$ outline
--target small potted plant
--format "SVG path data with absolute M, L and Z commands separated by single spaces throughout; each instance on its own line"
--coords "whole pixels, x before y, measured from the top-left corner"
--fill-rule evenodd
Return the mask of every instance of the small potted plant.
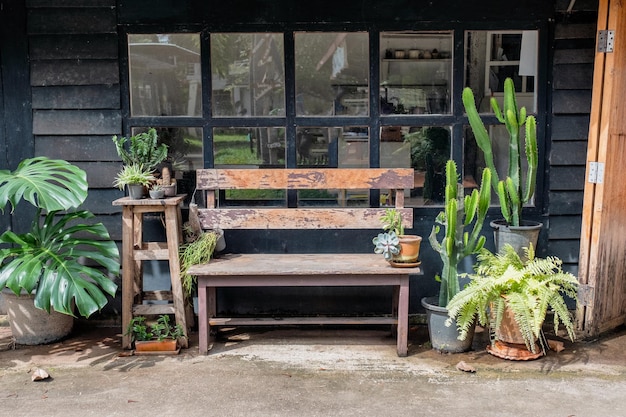
M 514 81 L 510 78 L 506 78 L 504 85 L 504 101 L 502 111 L 495 98 L 491 98 L 491 106 L 498 120 L 505 126 L 509 136 L 509 142 L 506 148 L 509 152 L 508 158 L 509 164 L 506 174 L 499 174 L 495 166 L 492 141 L 486 128 L 479 115 L 472 90 L 468 86 L 463 90 L 462 99 L 478 147 L 482 150 L 487 168 L 491 170 L 492 186 L 498 196 L 503 219 L 492 221 L 491 225 L 494 229 L 494 234 L 497 250 L 501 249 L 506 243 L 512 244 L 519 253 L 523 254 L 522 247 L 528 247 L 530 242 L 536 247 L 539 232 L 543 224 L 523 219 L 522 214 L 523 205 L 531 202 L 535 192 L 538 163 L 538 156 L 536 119 L 532 116 L 527 116 L 525 107 L 518 108 L 515 93 Z M 521 162 L 522 148 L 525 153 L 528 165 L 526 175 L 522 178 L 522 166 Z M 520 129 L 525 125 L 525 146 L 522 147 Z
M 149 194 L 151 199 L 160 199 L 164 198 L 164 191 L 162 187 L 162 186 L 157 183 L 158 184 L 152 184 L 149 190 Z
M 149 186 L 155 179 L 151 171 L 143 167 L 143 165 L 132 164 L 130 165 L 124 165 L 121 171 L 117 175 L 113 184 L 122 190 L 128 185 L 129 195 L 131 199 L 141 199 L 143 196 L 145 187 Z
M 136 354 L 177 354 L 179 351 L 177 340 L 185 336 L 184 329 L 178 324 L 174 325 L 171 323 L 169 315 L 160 315 L 153 324 L 148 324 L 147 320 L 145 316 L 136 316 L 131 320 L 125 334 L 131 336 L 131 340 L 134 344 Z
M 412 267 L 420 265 L 418 259 L 420 246 L 422 238 L 416 235 L 405 235 L 403 222 L 401 213 L 397 210 L 393 208 L 388 208 L 380 219 L 382 223 L 385 233 L 381 233 L 372 240 L 375 247 L 375 253 L 382 253 L 387 261 L 393 266 L 400 267 Z M 396 238 L 398 241 L 399 251 L 396 252 L 395 245 Z
M 437 216 L 429 238 L 432 248 L 439 254 L 443 264 L 442 274 L 435 277 L 440 283 L 439 297 L 426 297 L 421 300 L 422 306 L 426 309 L 431 343 L 434 349 L 447 352 L 462 352 L 467 350 L 471 347 L 473 330 L 468 330 L 468 336 L 460 342 L 456 328 L 445 325 L 448 317 L 447 304 L 460 290 L 458 266 L 463 259 L 480 251 L 484 245 L 486 239 L 481 234 L 483 224 L 489 207 L 491 196 L 490 171 L 486 168 L 483 172 L 480 189 L 473 189 L 470 195 L 464 197 L 464 188 L 458 177 L 456 165 L 453 160 L 449 160 L 446 165 L 446 178 L 445 205 L 444 210 Z M 444 231 L 440 241 L 437 239 L 442 227 Z
M 464 338 L 476 319 L 483 326 L 489 325 L 495 337 L 487 350 L 493 355 L 507 359 L 518 360 L 534 359 L 543 355 L 546 349 L 545 342 L 541 335 L 542 326 L 549 310 L 553 313 L 554 331 L 558 331 L 559 325 L 563 324 L 570 339 L 575 340 L 574 325 L 566 303 L 565 296 L 576 300 L 578 284 L 577 277 L 562 270 L 562 262 L 558 257 L 536 258 L 533 247 L 525 248 L 525 253 L 522 258 L 511 245 L 506 245 L 501 252 L 494 254 L 483 248 L 479 254 L 475 274 L 469 275 L 471 282 L 448 303 L 449 319 L 455 319 L 460 332 L 460 338 Z
M 88 186 L 85 172 L 66 161 L 37 157 L 23 160 L 14 171 L 0 170 L 0 209 L 4 210 L 7 204 L 11 204 L 13 214 L 18 203 L 23 200 L 33 205 L 36 209 L 29 231 L 19 233 L 9 229 L 0 235 L 0 289 L 6 289 L 3 293 L 7 306 L 9 322 L 14 337 L 19 344 L 39 344 L 52 342 L 66 336 L 71 331 L 74 314 L 88 317 L 105 306 L 108 301 L 106 294 L 114 298 L 117 288 L 111 277 L 118 274 L 120 269 L 118 248 L 102 223 L 93 221 L 94 215 L 86 210 L 76 210 L 87 198 Z

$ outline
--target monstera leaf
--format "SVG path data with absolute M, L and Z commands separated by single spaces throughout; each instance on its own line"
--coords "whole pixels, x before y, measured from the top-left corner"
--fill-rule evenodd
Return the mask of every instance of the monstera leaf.
M 0 170 L 0 209 L 3 210 L 10 201 L 13 211 L 20 200 L 24 199 L 36 207 L 48 211 L 65 210 L 78 207 L 87 198 L 88 186 L 85 172 L 79 168 L 63 160 L 54 160 L 43 157 L 37 157 L 23 160 L 13 172 L 6 170 Z
M 49 312 L 51 305 L 57 312 L 74 315 L 73 304 L 81 316 L 88 317 L 106 305 L 107 299 L 104 292 L 114 296 L 118 286 L 108 277 L 106 273 L 117 275 L 119 271 L 119 255 L 117 246 L 110 238 L 106 228 L 100 223 L 90 224 L 83 221 L 95 217 L 89 212 L 85 210 L 63 214 L 56 210 L 48 213 L 41 224 L 34 222 L 29 233 L 20 234 L 8 230 L 0 236 L 0 244 L 7 244 L 11 246 L 0 250 L 0 288 L 7 287 L 17 294 L 23 289 L 29 293 L 35 291 L 35 306 Z

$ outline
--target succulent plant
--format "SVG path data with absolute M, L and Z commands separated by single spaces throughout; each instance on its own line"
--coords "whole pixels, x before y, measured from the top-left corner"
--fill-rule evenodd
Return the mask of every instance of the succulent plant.
M 394 231 L 390 231 L 392 232 L 380 233 L 375 237 L 373 238 L 372 242 L 375 246 L 374 252 L 377 254 L 383 254 L 385 260 L 390 261 L 394 255 L 398 255 L 400 252 L 400 243 L 399 239 L 397 235 Z

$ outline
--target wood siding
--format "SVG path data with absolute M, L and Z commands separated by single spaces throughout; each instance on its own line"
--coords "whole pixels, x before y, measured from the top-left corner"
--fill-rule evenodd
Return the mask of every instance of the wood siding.
M 585 179 L 585 169 L 593 71 L 597 10 L 598 5 L 596 1 L 577 1 L 573 10 L 568 14 L 567 7 L 570 1 L 556 1 L 557 15 L 554 32 L 554 54 L 552 60 L 552 107 L 551 140 L 549 156 L 548 207 L 549 220 L 548 237 L 548 253 L 560 257 L 564 262 L 567 270 L 577 274 L 583 204 L 583 191 Z

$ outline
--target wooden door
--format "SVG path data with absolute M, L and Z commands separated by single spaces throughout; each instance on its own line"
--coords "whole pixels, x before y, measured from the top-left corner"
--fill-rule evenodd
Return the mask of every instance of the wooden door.
M 626 315 L 626 178 L 626 107 L 624 103 L 626 96 L 626 6 L 622 0 L 599 0 L 598 30 L 614 30 L 614 52 L 596 52 L 594 71 L 593 91 L 587 159 L 587 180 L 585 188 L 579 271 L 579 279 L 581 286 L 577 311 L 577 327 L 586 336 L 594 336 L 624 323 Z M 598 162 L 600 170 L 605 170 L 596 184 L 589 181 L 592 162 Z

